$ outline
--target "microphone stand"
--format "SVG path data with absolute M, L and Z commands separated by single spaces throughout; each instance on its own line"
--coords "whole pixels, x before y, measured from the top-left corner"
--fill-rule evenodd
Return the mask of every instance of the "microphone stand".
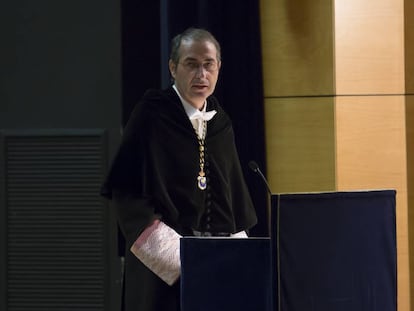
M 267 219 L 267 228 L 268 234 L 270 237 L 271 213 L 271 200 L 272 192 L 269 185 L 267 180 L 261 171 L 258 165 L 255 161 L 250 161 L 248 164 L 251 170 L 258 175 L 259 175 L 267 190 L 268 194 L 268 206 L 266 215 Z

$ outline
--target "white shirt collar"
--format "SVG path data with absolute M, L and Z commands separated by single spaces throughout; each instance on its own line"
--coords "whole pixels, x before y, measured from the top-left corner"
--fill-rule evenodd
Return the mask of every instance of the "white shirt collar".
M 194 107 L 189 103 L 183 99 L 175 85 L 172 86 L 178 95 L 182 103 L 186 113 L 191 122 L 191 123 L 200 139 L 201 138 L 205 137 L 207 129 L 203 121 L 208 121 L 212 119 L 217 112 L 216 110 L 206 111 L 207 105 L 207 101 L 206 101 L 201 111 Z

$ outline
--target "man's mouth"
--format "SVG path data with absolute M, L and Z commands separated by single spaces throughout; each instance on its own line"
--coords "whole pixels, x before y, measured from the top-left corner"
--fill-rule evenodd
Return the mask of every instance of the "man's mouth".
M 193 88 L 199 89 L 199 90 L 207 88 L 207 85 L 193 85 Z

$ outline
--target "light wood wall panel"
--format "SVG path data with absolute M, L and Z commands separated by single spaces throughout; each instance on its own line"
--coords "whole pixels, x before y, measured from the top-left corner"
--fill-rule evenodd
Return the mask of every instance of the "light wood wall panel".
M 410 279 L 409 264 L 408 231 L 407 171 L 406 134 L 405 119 L 405 96 L 348 96 L 336 98 L 336 170 L 337 190 L 374 189 L 397 189 L 397 236 L 398 254 L 397 259 L 398 273 L 398 300 L 399 310 L 409 310 L 409 301 L 410 297 L 409 284 Z
M 290 192 L 392 188 L 397 189 L 398 301 L 398 311 L 414 311 L 409 297 L 414 297 L 414 287 L 409 284 L 414 282 L 414 245 L 414 215 L 414 105 L 412 97 L 414 90 L 414 0 L 318 0 L 314 1 L 298 0 L 261 0 L 261 15 L 266 124 L 267 172 L 271 186 L 275 192 Z
M 262 32 L 264 87 L 265 97 L 319 95 L 333 94 L 334 83 L 333 76 L 333 63 L 332 2 L 324 0 L 305 0 L 285 1 L 261 0 L 261 18 L 262 28 L 267 30 Z
M 363 188 L 396 188 L 406 194 L 406 146 L 405 123 L 405 101 L 404 96 L 351 96 L 347 97 L 336 97 L 336 149 L 337 153 L 336 157 L 337 185 L 338 189 Z
M 406 117 L 407 147 L 407 171 L 408 205 L 408 220 L 409 238 L 410 244 L 409 242 L 410 274 L 410 279 L 414 281 L 414 95 L 409 95 L 411 96 L 406 96 Z M 411 304 L 413 304 L 414 294 L 414 286 L 412 285 L 410 289 Z
M 265 99 L 265 108 L 266 140 L 267 155 L 271 155 L 268 159 L 267 163 L 269 182 L 272 190 L 277 193 L 317 191 L 335 191 L 335 153 L 334 148 L 335 144 L 334 131 L 334 106 L 332 97 L 312 97 L 310 98 L 293 98 Z
M 405 0 L 404 18 L 405 22 L 405 26 L 404 30 L 405 34 L 405 42 L 404 40 L 405 48 L 405 75 L 406 89 L 406 93 L 413 95 L 414 93 L 414 0 Z
M 336 93 L 340 95 L 349 94 L 404 94 L 404 0 L 335 0 L 335 33 Z

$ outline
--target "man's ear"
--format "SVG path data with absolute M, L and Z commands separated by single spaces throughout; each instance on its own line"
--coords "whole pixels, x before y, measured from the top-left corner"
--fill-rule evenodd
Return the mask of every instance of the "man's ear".
M 176 73 L 176 65 L 170 58 L 169 63 L 169 68 L 171 76 L 175 79 Z

